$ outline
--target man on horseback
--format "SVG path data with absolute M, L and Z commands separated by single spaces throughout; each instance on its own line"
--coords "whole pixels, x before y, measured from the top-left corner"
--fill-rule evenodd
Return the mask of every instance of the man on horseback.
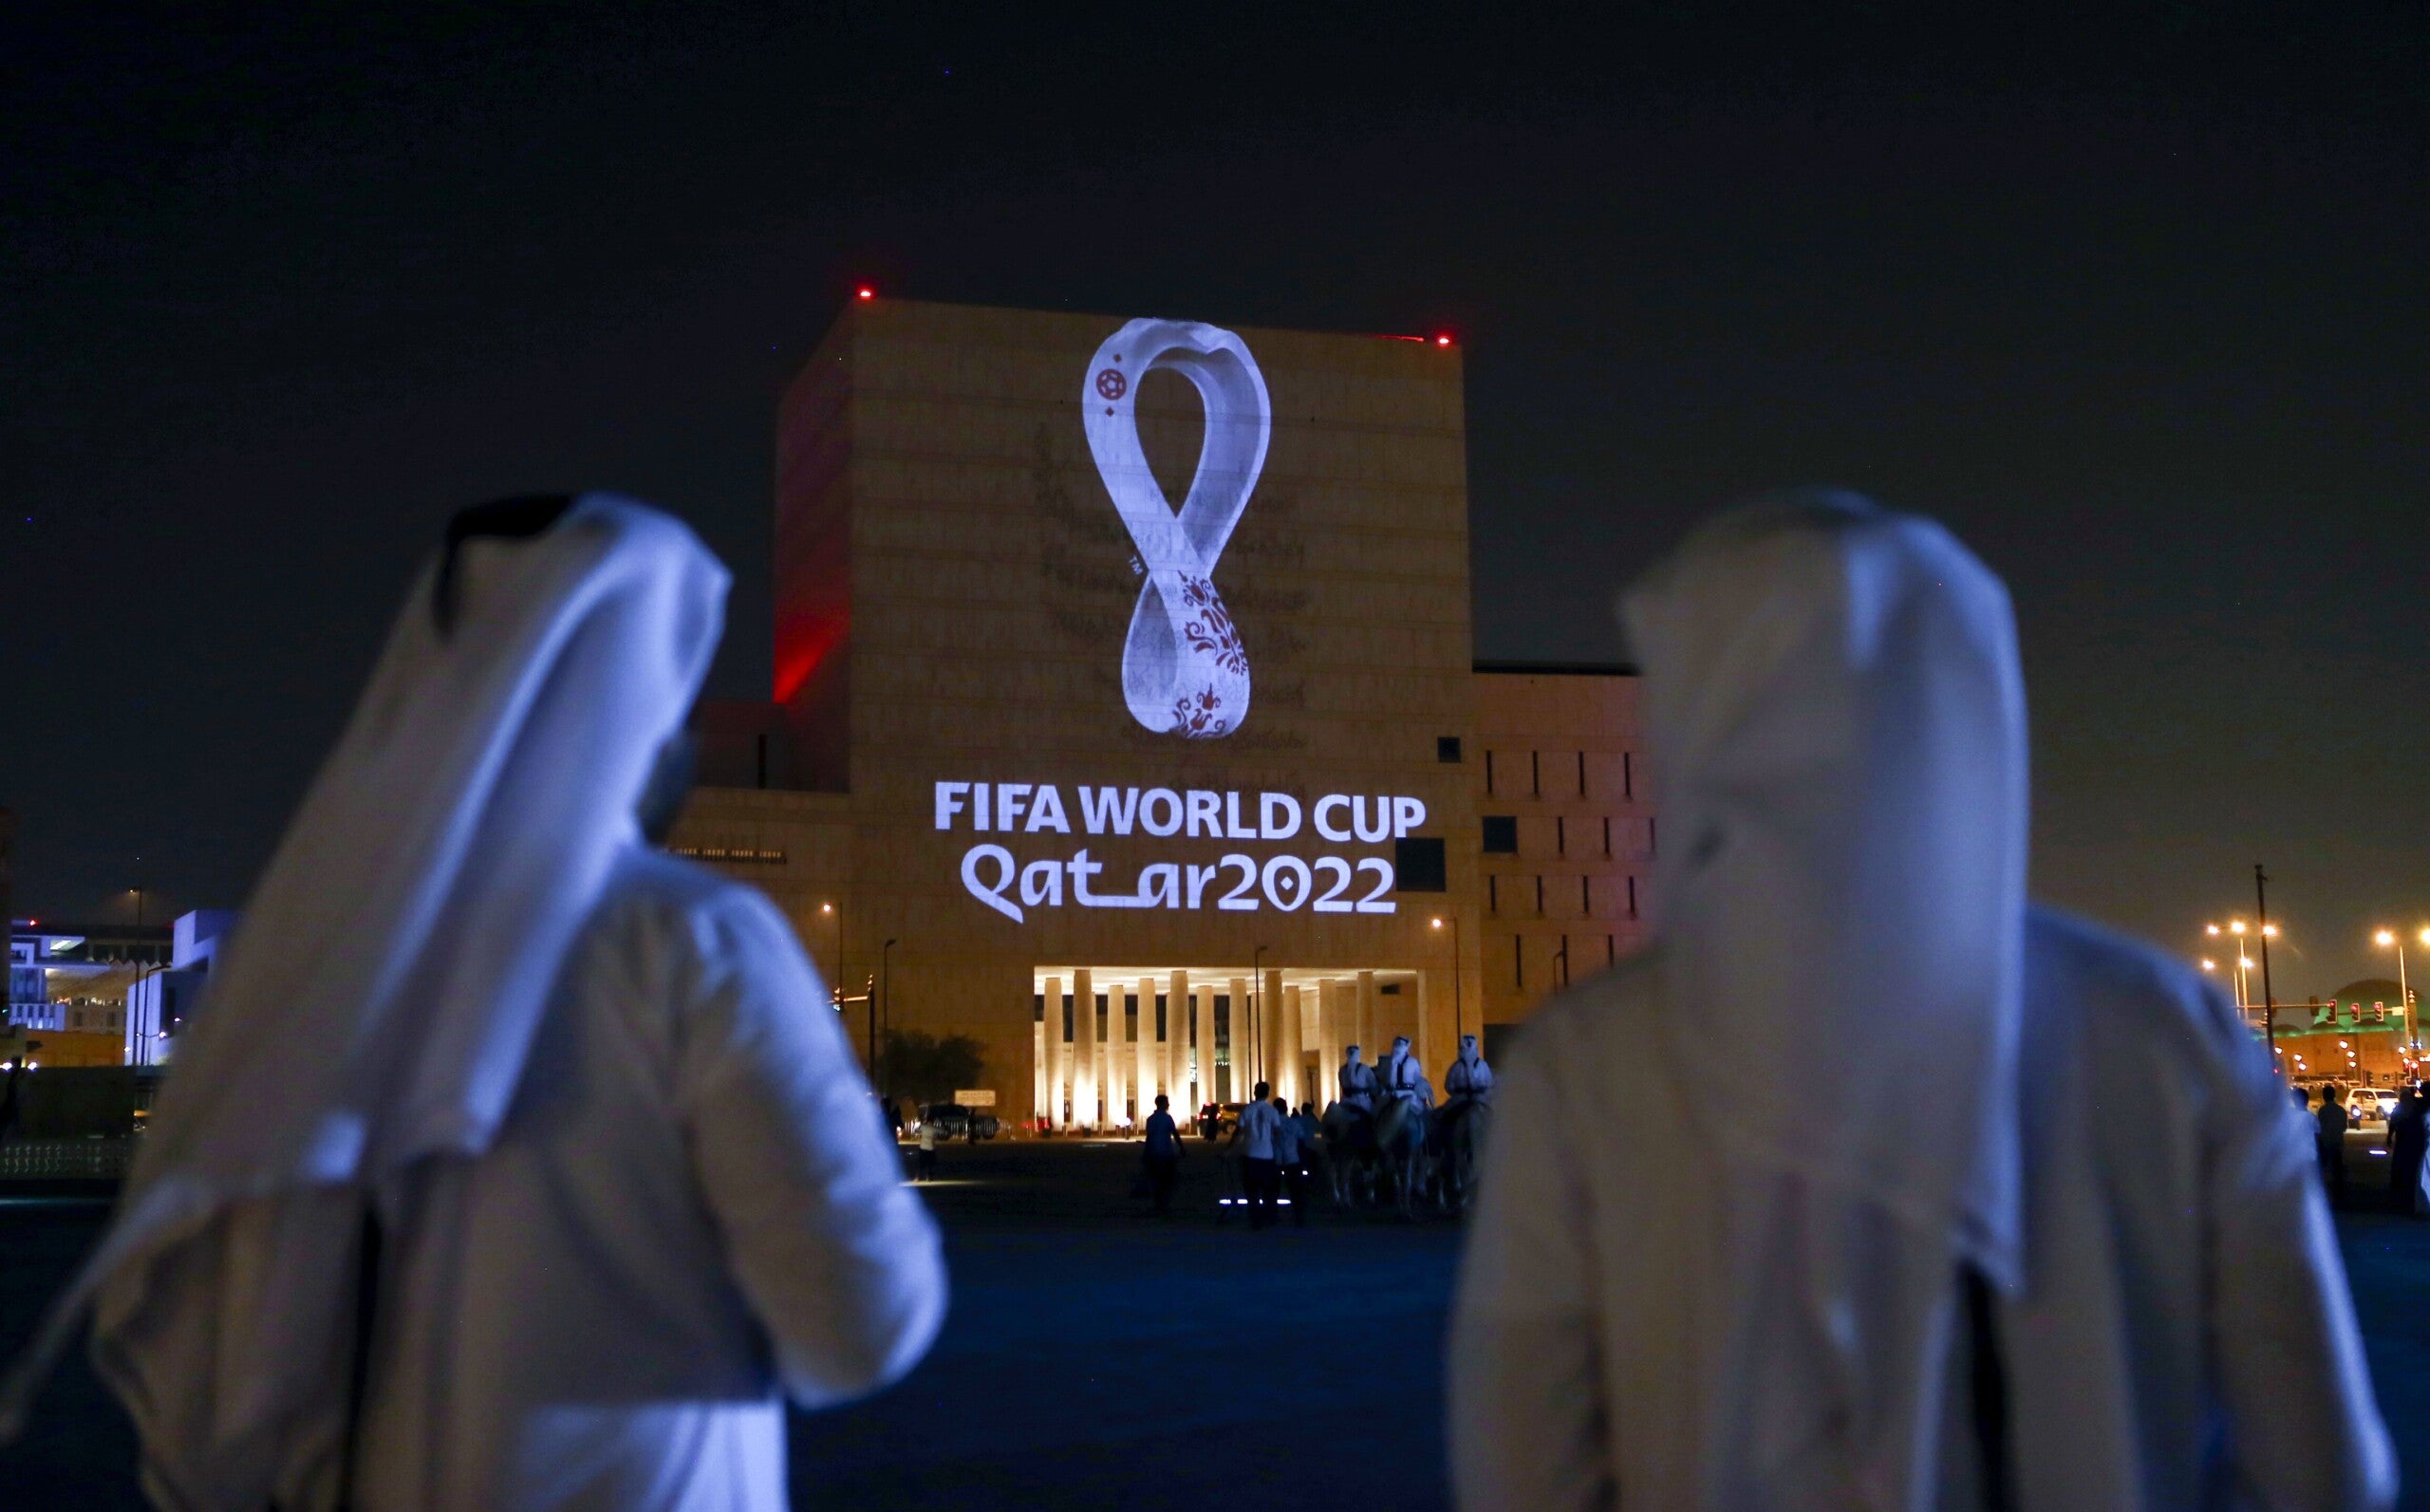
M 1432 1105 L 1431 1089 L 1424 1075 L 1421 1064 L 1413 1054 L 1408 1036 L 1396 1036 L 1388 1060 L 1382 1068 L 1382 1089 L 1387 1095 L 1419 1110 Z
M 1488 1100 L 1494 1082 L 1492 1071 L 1480 1054 L 1478 1036 L 1465 1034 L 1460 1040 L 1458 1055 L 1452 1067 L 1446 1072 L 1445 1089 L 1448 1098 L 1451 1103 L 1467 1099 Z
M 1337 1073 L 1339 1102 L 1369 1115 L 1375 1111 L 1377 1081 L 1374 1070 L 1361 1063 L 1361 1047 L 1353 1043 L 1347 1049 L 1344 1062 Z

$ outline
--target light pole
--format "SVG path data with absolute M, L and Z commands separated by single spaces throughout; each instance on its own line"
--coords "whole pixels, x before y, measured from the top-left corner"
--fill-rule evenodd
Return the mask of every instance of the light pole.
M 881 955 L 880 999 L 885 1019 L 884 1030 L 890 1035 L 890 952 L 899 941 L 889 936 L 883 943 Z M 885 1080 L 880 1078 L 880 1087 L 885 1088 Z
M 2409 1040 L 2413 1048 L 2419 1050 L 2418 1027 L 2407 983 L 2405 957 L 2401 938 L 2391 930 L 2382 928 L 2374 936 L 2375 943 L 2383 948 L 2393 947 L 2396 953 L 2400 975 L 2400 1004 L 2405 1011 Z M 2424 936 L 2430 936 L 2430 930 L 2423 930 Z
M 2274 994 L 2271 985 L 2269 941 L 2275 931 L 2267 920 L 2266 888 L 2266 874 L 2262 864 L 2256 862 L 2253 868 L 2256 887 L 2257 923 L 2261 940 L 2261 966 L 2265 1004 L 2265 1033 L 2273 1064 L 2276 1058 Z
M 1269 946 L 1260 944 L 1253 950 L 1253 971 L 1250 1014 L 1250 1037 L 1251 1041 L 1250 1080 L 1252 1085 L 1262 1078 L 1262 955 Z
M 1453 953 L 1453 966 L 1455 1011 L 1455 1053 L 1465 1036 L 1464 1015 L 1462 1000 L 1460 937 L 1456 915 L 1452 915 L 1449 920 Z M 1445 918 L 1437 917 L 1430 921 L 1431 928 L 1442 929 L 1445 924 Z

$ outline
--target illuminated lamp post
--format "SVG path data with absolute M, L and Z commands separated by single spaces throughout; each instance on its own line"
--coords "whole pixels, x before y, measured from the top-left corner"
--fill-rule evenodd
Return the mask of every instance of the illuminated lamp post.
M 2401 938 L 2391 930 L 2383 928 L 2377 931 L 2373 941 L 2381 948 L 2394 948 L 2399 967 L 2400 1002 L 2405 1013 L 2408 1029 L 2408 1037 L 2413 1047 L 2418 1050 L 2419 1038 L 2407 980 L 2405 957 Z M 2424 935 L 2430 935 L 2430 930 L 2425 930 Z
M 2244 959 L 2242 938 L 2247 929 L 2242 920 L 2233 920 L 2225 929 L 2217 924 L 2205 924 L 2205 936 L 2216 939 L 2228 934 L 2236 937 L 2237 961 L 2233 982 L 2233 996 L 2240 1011 L 2250 1007 L 2247 979 L 2247 971 L 2252 962 Z
M 2275 1051 L 2275 1016 L 2274 994 L 2271 985 L 2269 941 L 2276 932 L 2267 920 L 2266 888 L 2266 874 L 2262 864 L 2256 862 L 2253 868 L 2256 890 L 2257 923 L 2261 939 L 2261 967 L 2263 985 L 2266 1036 L 2269 1047 Z
M 1465 1038 L 1464 1012 L 1462 1001 L 1460 938 L 1456 915 L 1452 915 L 1449 920 L 1453 956 L 1455 1016 L 1455 1054 L 1461 1040 Z M 1439 930 L 1445 926 L 1445 918 L 1437 917 L 1430 920 L 1430 926 Z

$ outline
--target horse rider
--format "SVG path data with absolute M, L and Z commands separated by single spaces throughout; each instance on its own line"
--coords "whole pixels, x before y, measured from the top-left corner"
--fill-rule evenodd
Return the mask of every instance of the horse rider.
M 1424 1075 L 1421 1064 L 1411 1052 L 1409 1038 L 1396 1036 L 1388 1060 L 1380 1070 L 1381 1088 L 1387 1094 L 1418 1110 L 1430 1107 L 1432 1102 L 1431 1088 Z
M 1361 1046 L 1354 1044 L 1347 1047 L 1344 1062 L 1337 1073 L 1339 1102 L 1370 1116 L 1376 1111 L 1377 1079 L 1374 1069 L 1361 1063 Z
M 1456 1062 L 1446 1073 L 1445 1089 L 1448 1098 L 1454 1101 L 1466 1098 L 1488 1101 L 1494 1083 L 1494 1073 L 1480 1053 L 1478 1037 L 1473 1035 L 1462 1035 Z

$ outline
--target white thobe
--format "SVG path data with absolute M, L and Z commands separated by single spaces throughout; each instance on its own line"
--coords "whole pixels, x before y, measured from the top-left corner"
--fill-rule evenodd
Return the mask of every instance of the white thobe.
M 1374 1109 L 1374 1098 L 1377 1083 L 1374 1069 L 1363 1064 L 1344 1064 L 1337 1073 L 1339 1101 L 1372 1112 Z
M 499 1140 L 480 1158 L 425 1161 L 399 1194 L 384 1251 L 358 1499 L 364 1509 L 646 1509 L 689 1512 L 786 1507 L 782 1394 L 811 1408 L 864 1393 L 907 1371 L 924 1353 L 943 1316 L 946 1287 L 935 1225 L 905 1188 L 880 1113 L 790 928 L 762 895 L 665 856 L 635 854 L 623 867 L 568 960 Z
M 2019 1506 L 2027 1512 L 2221 1507 L 2383 1508 L 2393 1500 L 2395 1465 L 2374 1404 L 2311 1152 L 2287 1116 L 2286 1094 L 2230 1010 L 2159 956 L 2072 921 L 2036 911 L 2028 927 L 2020 1079 L 2027 1243 L 2024 1292 L 1996 1305 Z M 1710 1349 L 1726 1276 L 1795 1275 L 1801 1223 L 1816 1211 L 1799 1175 L 1693 1138 L 1685 1084 L 1655 1018 L 1669 1012 L 1652 955 L 1578 988 L 1537 1015 L 1505 1079 L 1450 1334 L 1450 1442 L 1458 1496 L 1464 1508 L 1810 1508 L 1897 1504 L 1851 1479 L 1841 1443 L 1771 1440 L 1763 1405 L 1763 1378 L 1824 1391 L 1833 1375 L 1828 1335 L 1785 1297 L 1754 1374 L 1732 1377 Z M 1882 1295 L 1955 1266 L 1948 1253 L 1921 1254 L 1901 1226 L 1877 1215 L 1868 1230 Z M 1699 1436 L 1719 1403 L 1748 1414 L 1724 1453 Z M 1944 1433 L 1970 1425 L 1962 1389 L 1952 1388 Z M 1861 1296 L 1841 1327 L 1862 1332 L 1881 1297 Z M 1958 1476 L 1940 1505 L 1972 1505 L 1972 1484 Z

